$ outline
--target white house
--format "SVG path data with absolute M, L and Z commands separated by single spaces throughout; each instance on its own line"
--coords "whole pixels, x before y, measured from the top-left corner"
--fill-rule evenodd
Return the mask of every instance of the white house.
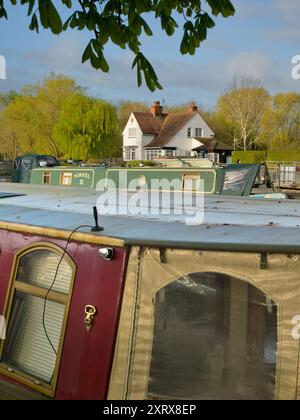
M 157 100 L 153 105 L 149 113 L 133 112 L 130 117 L 123 132 L 123 158 L 125 161 L 136 160 L 152 160 L 158 156 L 172 157 L 175 156 L 195 156 L 196 152 L 192 150 L 202 145 L 201 138 L 206 139 L 210 139 L 214 138 L 214 133 L 201 116 L 198 111 L 196 104 L 192 102 L 187 112 L 176 113 L 167 115 L 163 112 L 163 108 Z

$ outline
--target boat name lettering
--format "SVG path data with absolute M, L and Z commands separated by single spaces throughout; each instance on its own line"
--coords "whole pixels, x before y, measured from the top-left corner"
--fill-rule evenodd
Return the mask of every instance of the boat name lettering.
M 89 180 L 90 178 L 90 173 L 86 173 L 82 172 L 84 173 L 79 173 L 74 175 L 74 179 L 83 178 L 85 178 Z

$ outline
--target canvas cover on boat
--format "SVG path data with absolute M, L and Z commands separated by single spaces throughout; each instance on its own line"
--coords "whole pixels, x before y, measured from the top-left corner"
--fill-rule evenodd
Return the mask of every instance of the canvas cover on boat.
M 221 186 L 219 192 L 221 195 L 242 196 L 249 196 L 253 188 L 260 169 L 260 165 L 239 165 L 235 164 L 233 165 L 229 165 L 222 169 L 220 173 L 220 184 Z
M 230 399 L 240 400 L 300 399 L 299 375 L 300 289 L 300 257 L 295 255 L 264 255 L 252 253 L 206 252 L 170 249 L 166 250 L 137 248 L 132 249 L 129 262 L 108 399 L 185 399 Z

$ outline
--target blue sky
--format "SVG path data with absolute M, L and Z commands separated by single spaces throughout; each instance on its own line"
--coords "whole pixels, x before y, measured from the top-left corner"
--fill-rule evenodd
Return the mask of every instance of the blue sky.
M 132 55 L 127 51 L 120 50 L 112 45 L 108 45 L 105 52 L 111 69 L 108 75 L 94 70 L 87 64 L 81 65 L 81 55 L 89 38 L 88 33 L 70 31 L 57 37 L 46 31 L 42 31 L 38 35 L 28 30 L 28 19 L 26 15 L 26 7 L 9 7 L 9 21 L 0 21 L 0 55 L 5 56 L 7 63 L 7 80 L 0 80 L 0 91 L 18 90 L 25 84 L 39 81 L 52 71 L 74 77 L 79 84 L 88 88 L 90 94 L 107 100 L 114 101 L 129 99 L 143 101 L 164 100 L 167 105 L 171 105 L 195 100 L 204 107 L 213 107 L 219 96 L 226 88 L 235 75 L 243 74 L 262 79 L 266 87 L 272 94 L 292 90 L 300 92 L 300 80 L 293 80 L 291 76 L 292 56 L 300 54 L 300 0 L 232 0 L 236 8 L 236 16 L 228 19 L 218 18 L 216 27 L 209 32 L 208 39 L 195 56 L 181 56 L 179 50 L 181 31 L 171 38 L 162 34 L 158 24 L 151 18 L 149 22 L 155 33 L 154 37 L 144 39 L 143 52 L 152 62 L 165 89 L 152 94 L 144 87 L 139 89 L 136 84 L 136 73 L 131 70 Z

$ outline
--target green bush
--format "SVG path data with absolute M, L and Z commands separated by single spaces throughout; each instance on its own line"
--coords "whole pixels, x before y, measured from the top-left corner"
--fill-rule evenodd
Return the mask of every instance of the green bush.
M 270 161 L 275 161 L 294 162 L 300 162 L 300 151 L 298 150 L 288 150 L 284 151 L 269 151 L 267 155 L 267 160 Z
M 262 163 L 266 161 L 271 161 L 294 162 L 300 162 L 300 151 L 286 150 L 288 151 L 234 151 L 232 154 L 232 162 L 236 164 L 239 159 L 241 164 L 249 164 Z
M 152 167 L 156 166 L 156 162 L 152 161 L 144 160 L 140 161 L 136 160 L 135 161 L 131 161 L 127 162 L 126 166 L 130 168 L 134 168 L 144 166 Z
M 239 160 L 241 164 L 251 164 L 262 163 L 266 161 L 267 159 L 267 152 L 265 151 L 234 151 L 232 154 L 232 163 L 237 163 L 238 159 Z

